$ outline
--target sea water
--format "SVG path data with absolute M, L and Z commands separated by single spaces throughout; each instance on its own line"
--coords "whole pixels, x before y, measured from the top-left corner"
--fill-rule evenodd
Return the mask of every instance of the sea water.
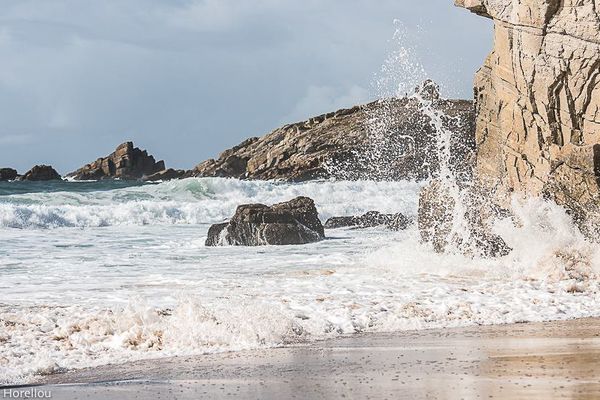
M 231 247 L 204 247 L 208 226 L 230 217 L 238 204 L 262 202 L 269 205 L 303 195 L 314 199 L 322 221 L 332 216 L 355 215 L 374 210 L 389 213 L 401 212 L 415 219 L 421 182 L 317 181 L 299 184 L 243 181 L 215 178 L 198 178 L 151 184 L 108 182 L 0 183 L 0 383 L 32 382 L 40 375 L 78 368 L 143 359 L 288 345 L 361 332 L 393 332 L 402 330 L 561 319 L 599 315 L 598 247 L 585 241 L 562 209 L 540 200 L 514 201 L 515 216 L 494 226 L 514 251 L 500 259 L 468 258 L 458 254 L 439 255 L 420 241 L 416 225 L 398 233 L 383 228 L 327 230 L 323 242 L 300 246 Z

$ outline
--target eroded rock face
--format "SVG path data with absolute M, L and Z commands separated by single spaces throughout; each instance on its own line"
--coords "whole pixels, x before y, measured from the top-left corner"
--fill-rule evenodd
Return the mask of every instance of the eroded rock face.
M 18 173 L 15 169 L 9 168 L 0 168 L 0 181 L 11 181 L 17 179 L 18 175 Z
M 115 151 L 106 157 L 100 158 L 93 162 L 67 175 L 77 180 L 95 180 L 116 178 L 128 180 L 134 180 L 155 174 L 166 169 L 163 161 L 156 162 L 153 156 L 148 155 L 147 151 L 134 147 L 133 142 L 125 142 L 117 147 Z
M 206 160 L 185 176 L 210 176 L 268 180 L 277 179 L 292 181 L 303 181 L 318 178 L 337 177 L 347 179 L 419 179 L 428 177 L 437 167 L 437 152 L 433 150 L 436 133 L 429 118 L 421 110 L 421 105 L 416 99 L 405 98 L 401 99 L 389 99 L 326 114 L 298 123 L 287 125 L 259 138 L 251 138 L 224 152 L 216 159 Z M 457 154 L 456 163 L 464 165 L 474 149 L 474 109 L 471 101 L 459 100 L 444 100 L 428 93 L 437 108 L 443 110 L 446 117 L 444 124 L 456 134 L 452 142 Z M 369 128 L 369 122 L 376 124 L 378 119 L 386 122 L 384 137 L 373 135 Z M 428 86 L 428 91 L 434 91 L 434 86 Z
M 406 229 L 411 222 L 409 218 L 400 213 L 394 214 L 385 214 L 375 211 L 371 211 L 359 216 L 354 216 L 332 217 L 327 220 L 324 225 L 325 229 L 334 229 L 348 227 L 361 228 L 365 228 L 381 226 L 385 226 L 389 229 L 397 231 Z
M 62 179 L 60 175 L 53 167 L 46 165 L 35 165 L 32 169 L 28 171 L 22 176 L 19 179 L 23 181 L 45 181 L 60 180 Z
M 512 193 L 547 197 L 566 207 L 572 212 L 584 232 L 597 237 L 600 218 L 600 0 L 457 0 L 456 4 L 494 20 L 495 30 L 494 49 L 476 76 L 475 85 L 477 120 L 476 135 L 477 145 L 476 175 L 479 182 L 498 205 L 508 206 L 508 199 Z
M 211 246 L 229 245 L 240 246 L 282 245 L 295 245 L 311 243 L 324 239 L 324 229 L 318 217 L 318 213 L 313 200 L 306 197 L 299 197 L 290 201 L 269 206 L 261 204 L 240 205 L 237 209 L 235 214 L 229 222 L 211 226 L 209 230 L 206 245 Z

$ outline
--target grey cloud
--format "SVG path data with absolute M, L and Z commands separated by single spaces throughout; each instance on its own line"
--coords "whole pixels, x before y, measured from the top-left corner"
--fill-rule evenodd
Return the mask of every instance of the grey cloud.
M 51 163 L 64 173 L 111 151 L 120 142 L 130 138 L 172 166 L 188 168 L 249 136 L 260 135 L 284 123 L 369 100 L 378 94 L 372 83 L 387 55 L 393 50 L 394 19 L 399 19 L 408 33 L 408 42 L 430 76 L 442 83 L 449 96 L 471 97 L 472 75 L 490 48 L 491 30 L 489 23 L 453 7 L 450 0 L 429 0 L 418 3 L 406 0 L 180 0 L 109 0 L 85 3 L 78 0 L 4 0 L 0 15 L 0 114 L 0 166 L 13 166 L 23 171 L 38 162 Z

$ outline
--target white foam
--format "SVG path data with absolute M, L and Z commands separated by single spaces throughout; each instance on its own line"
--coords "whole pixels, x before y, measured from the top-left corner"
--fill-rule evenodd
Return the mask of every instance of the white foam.
M 496 260 L 437 254 L 420 242 L 416 227 L 395 234 L 381 229 L 328 231 L 334 239 L 307 246 L 208 249 L 202 246 L 203 238 L 193 236 L 206 228 L 151 227 L 63 230 L 57 239 L 36 230 L 14 231 L 41 243 L 40 251 L 0 266 L 4 281 L 0 331 L 0 381 L 7 382 L 32 381 L 32 375 L 130 360 L 277 346 L 359 332 L 391 332 L 400 330 L 562 319 L 600 315 L 597 305 L 600 300 L 597 246 L 585 241 L 560 207 L 539 200 L 515 201 L 516 219 L 501 222 L 496 228 L 514 249 L 510 255 Z M 39 275 L 39 281 L 27 282 L 18 269 Z M 71 247 L 88 239 L 95 240 L 93 247 Z M 17 268 L 14 277 L 23 284 L 12 285 L 11 268 Z M 58 242 L 66 245 L 48 251 Z
M 239 204 L 260 202 L 268 204 L 289 200 L 301 194 L 315 199 L 323 219 L 336 215 L 352 215 L 372 210 L 384 212 L 405 212 L 414 213 L 414 199 L 420 185 L 415 183 L 349 182 L 312 182 L 304 185 L 211 178 L 190 179 L 113 190 L 77 193 L 73 192 L 38 193 L 4 196 L 0 197 L 0 227 L 27 229 L 70 227 L 98 227 L 120 225 L 184 224 L 214 223 L 229 218 Z M 334 191 L 337 196 L 330 196 Z

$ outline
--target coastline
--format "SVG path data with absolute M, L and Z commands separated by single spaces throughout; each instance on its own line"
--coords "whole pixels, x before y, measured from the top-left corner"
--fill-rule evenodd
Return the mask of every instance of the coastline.
M 42 378 L 36 389 L 51 392 L 55 399 L 154 398 L 256 398 L 267 399 L 290 398 L 408 398 L 525 398 L 529 399 L 564 398 L 592 399 L 600 396 L 600 318 L 588 318 L 553 322 L 498 325 L 402 332 L 391 334 L 363 334 L 327 340 L 300 346 L 143 361 L 71 371 Z

